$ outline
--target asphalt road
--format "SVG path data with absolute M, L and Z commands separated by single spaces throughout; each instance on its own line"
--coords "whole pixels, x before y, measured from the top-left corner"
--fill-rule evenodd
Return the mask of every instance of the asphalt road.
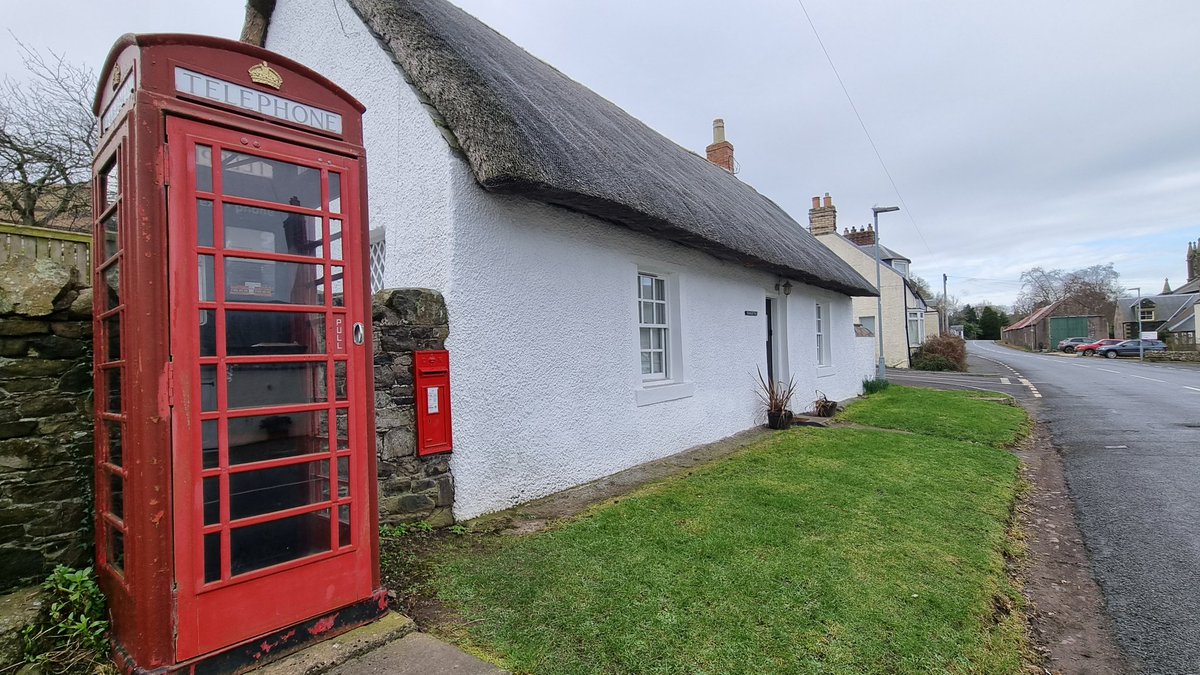
M 1062 450 L 1068 483 L 1095 576 L 1103 590 L 1121 648 L 1137 667 L 1147 673 L 1200 673 L 1200 367 L 1183 364 L 1142 364 L 1135 359 L 1108 359 L 1029 354 L 981 341 L 968 343 L 973 377 L 942 378 L 955 387 L 989 389 L 1011 392 L 1029 403 L 1035 414 L 1049 425 L 1053 440 Z M 908 372 L 894 375 L 898 383 L 920 384 L 922 378 L 938 378 L 937 374 Z

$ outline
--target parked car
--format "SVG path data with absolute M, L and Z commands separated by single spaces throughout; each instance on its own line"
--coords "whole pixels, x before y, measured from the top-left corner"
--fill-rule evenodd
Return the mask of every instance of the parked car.
M 1096 355 L 1112 359 L 1118 356 L 1138 356 L 1140 352 L 1165 351 L 1166 347 L 1164 342 L 1157 340 L 1138 340 L 1128 340 L 1114 345 L 1110 345 L 1101 347 L 1096 350 Z
M 1118 344 L 1124 341 L 1117 339 L 1103 339 L 1087 344 L 1078 346 L 1074 348 L 1075 353 L 1087 356 L 1093 356 L 1100 347 Z
M 1066 353 L 1071 353 L 1075 352 L 1078 346 L 1092 342 L 1094 338 L 1086 337 L 1072 337 L 1060 341 L 1057 346 L 1057 349 Z

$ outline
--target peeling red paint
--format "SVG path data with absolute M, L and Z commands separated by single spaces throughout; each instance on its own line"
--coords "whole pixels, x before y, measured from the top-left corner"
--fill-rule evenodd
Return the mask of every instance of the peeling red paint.
M 285 645 L 290 639 L 296 635 L 296 630 L 292 629 L 286 633 L 280 635 L 273 641 L 263 641 L 259 646 L 259 652 L 252 655 L 255 660 L 262 658 L 263 655 L 268 653 L 274 648 Z
M 333 628 L 338 614 L 334 613 L 321 619 L 308 629 L 309 635 L 318 635 L 326 632 Z
M 378 608 L 382 611 L 386 611 L 388 607 L 389 599 L 387 590 L 379 589 L 372 593 L 372 598 L 377 604 Z

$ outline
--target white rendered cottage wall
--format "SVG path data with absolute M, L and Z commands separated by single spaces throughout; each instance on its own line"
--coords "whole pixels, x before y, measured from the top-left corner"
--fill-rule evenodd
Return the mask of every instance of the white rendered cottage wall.
M 794 288 L 788 299 L 788 341 L 790 352 L 790 374 L 795 378 L 797 385 L 792 408 L 798 412 L 809 410 L 818 393 L 823 393 L 828 399 L 838 401 L 854 397 L 861 393 L 863 378 L 873 377 L 875 352 L 868 340 L 869 354 L 865 354 L 862 346 L 864 339 L 855 337 L 853 325 L 855 321 L 851 298 L 824 290 L 801 286 L 805 291 L 798 294 Z M 817 365 L 816 317 L 815 306 L 818 302 L 822 304 L 828 327 L 831 351 L 828 365 Z
M 449 311 L 454 449 L 451 460 L 456 486 L 455 516 L 461 520 L 508 507 L 745 430 L 763 421 L 754 396 L 756 368 L 765 369 L 765 297 L 775 294 L 776 277 L 718 261 L 708 255 L 573 212 L 518 197 L 497 196 L 480 189 L 462 156 L 452 152 L 393 63 L 345 0 L 279 0 L 269 29 L 267 47 L 299 60 L 338 83 L 364 103 L 372 226 L 385 225 L 388 253 L 384 287 L 419 286 L 442 291 Z M 817 388 L 840 400 L 858 394 L 864 365 L 856 362 L 849 298 L 795 283 L 784 313 L 798 320 L 787 326 L 787 357 L 798 383 L 798 408 Z M 643 388 L 639 369 L 636 279 L 639 270 L 668 276 L 678 317 L 671 330 L 680 337 L 678 384 L 664 389 Z M 816 373 L 813 305 L 820 298 L 831 306 L 832 367 Z
M 360 101 L 366 108 L 363 120 L 368 173 L 370 228 L 385 228 L 386 236 L 384 288 L 421 287 L 443 290 L 449 283 L 450 199 L 449 158 L 453 153 L 393 61 L 345 0 L 278 0 L 269 27 L 265 47 L 295 60 L 328 77 Z
M 516 197 L 497 196 L 478 189 L 463 161 L 455 161 L 455 239 L 450 307 L 454 377 L 456 517 L 465 518 L 508 507 L 745 430 L 763 421 L 754 394 L 757 368 L 766 372 L 766 296 L 774 294 L 775 277 L 723 262 L 689 248 L 665 242 L 593 218 Z M 787 300 L 789 358 L 802 405 L 811 401 L 816 388 L 842 400 L 860 393 L 865 364 L 856 358 L 849 298 L 796 284 Z M 639 270 L 663 274 L 677 287 L 682 358 L 685 397 L 639 406 L 639 390 L 646 391 L 639 372 L 636 283 Z M 815 303 L 819 297 L 832 308 L 832 365 L 818 376 L 815 360 Z

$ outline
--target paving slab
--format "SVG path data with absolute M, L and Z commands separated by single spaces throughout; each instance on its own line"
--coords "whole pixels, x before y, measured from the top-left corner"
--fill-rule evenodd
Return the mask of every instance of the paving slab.
M 375 649 L 383 648 L 400 640 L 415 630 L 415 624 L 410 618 L 395 612 L 390 612 L 375 621 L 324 641 L 315 644 L 255 670 L 255 675 L 317 675 L 330 672 L 342 665 Z
M 411 633 L 404 637 L 347 662 L 330 672 L 334 675 L 505 675 L 507 671 L 502 670 L 432 636 L 424 633 Z

